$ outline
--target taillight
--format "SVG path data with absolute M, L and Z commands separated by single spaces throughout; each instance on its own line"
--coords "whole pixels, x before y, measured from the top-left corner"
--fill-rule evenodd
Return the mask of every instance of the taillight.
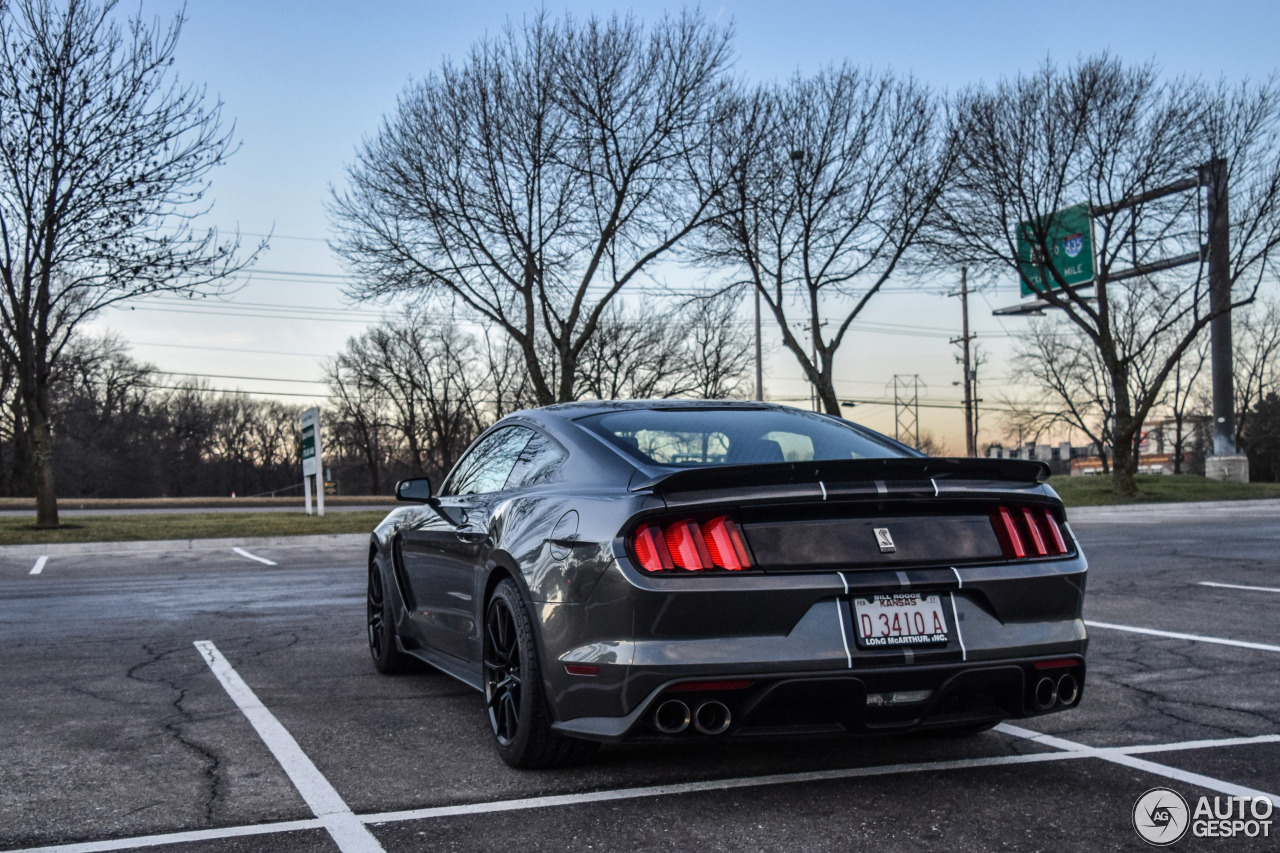
M 683 518 L 669 521 L 644 523 L 635 528 L 630 537 L 631 547 L 640 565 L 650 573 L 678 569 L 689 571 L 718 570 L 739 571 L 751 567 L 751 560 L 740 532 L 733 520 L 726 515 L 705 520 Z
M 1063 555 L 1070 551 L 1052 510 L 1045 508 L 1016 508 L 1000 507 L 991 514 L 991 522 L 1006 558 L 1017 559 Z

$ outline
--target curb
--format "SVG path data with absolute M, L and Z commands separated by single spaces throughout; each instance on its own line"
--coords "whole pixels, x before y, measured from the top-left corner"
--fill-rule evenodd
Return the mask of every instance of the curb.
M 165 552 L 231 549 L 235 547 L 300 546 L 319 548 L 356 548 L 368 543 L 370 534 L 366 533 L 335 534 L 209 539 L 150 540 L 112 542 L 57 543 L 0 546 L 0 557 L 24 558 L 28 557 L 81 555 L 111 553 Z
M 1190 502 L 1170 502 L 1079 507 L 1067 507 L 1068 522 L 1136 523 L 1159 519 L 1210 520 L 1232 517 L 1280 517 L 1280 499 L 1250 499 L 1248 500 Z

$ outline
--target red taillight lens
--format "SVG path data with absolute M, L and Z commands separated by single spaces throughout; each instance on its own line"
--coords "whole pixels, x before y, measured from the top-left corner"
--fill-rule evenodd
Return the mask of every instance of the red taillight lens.
M 647 571 L 654 572 L 672 568 L 673 564 L 665 543 L 661 529 L 657 525 L 643 524 L 633 533 L 633 547 L 640 563 Z
M 1012 512 L 1007 507 L 1000 507 L 993 516 L 992 523 L 1006 557 L 1017 559 L 1025 558 L 1027 554 L 1021 535 L 1017 528 Z
M 735 523 L 725 515 L 706 522 L 701 526 L 701 530 L 706 549 L 714 566 L 728 570 L 738 571 L 750 565 L 750 559 Z
M 687 518 L 661 523 L 643 523 L 631 534 L 631 544 L 638 562 L 646 571 L 655 572 L 677 568 L 689 571 L 719 570 L 738 571 L 751 567 L 751 560 L 740 531 L 729 516 L 720 516 L 701 522 Z
M 1044 539 L 1038 527 L 1036 518 L 1031 509 L 1027 508 L 1022 508 L 1021 514 L 1026 527 L 1030 535 L 1030 541 L 1035 554 L 1038 556 L 1044 556 L 1048 554 Z
M 1037 661 L 1033 664 L 1035 669 L 1040 670 L 1062 668 L 1072 667 L 1078 665 L 1079 661 L 1072 659 L 1055 659 L 1051 660 Z
M 726 680 L 722 681 L 704 681 L 686 682 L 672 686 L 667 692 L 686 692 L 747 689 L 753 685 L 755 681 L 747 680 Z
M 1024 559 L 1030 557 L 1059 556 L 1068 553 L 1069 549 L 1052 510 L 1047 509 L 1015 508 L 999 507 L 991 516 L 991 522 L 1007 559 Z
M 1043 518 L 1049 533 L 1052 545 L 1056 550 L 1056 554 L 1066 554 L 1069 550 L 1059 526 L 1051 510 L 1045 509 L 1043 512 Z
M 666 544 L 674 563 L 681 568 L 694 571 L 709 567 L 710 561 L 698 527 L 693 521 L 681 520 L 668 524 L 664 529 Z

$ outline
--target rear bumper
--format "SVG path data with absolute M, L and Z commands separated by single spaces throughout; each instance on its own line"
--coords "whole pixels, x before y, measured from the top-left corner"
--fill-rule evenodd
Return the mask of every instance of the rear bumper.
M 603 742 L 722 738 L 761 738 L 812 735 L 874 735 L 961 726 L 1042 715 L 1076 707 L 1082 698 L 1085 673 L 1083 654 L 973 664 L 969 663 L 886 667 L 870 671 L 821 674 L 811 672 L 736 674 L 730 689 L 680 689 L 689 682 L 673 681 L 654 691 L 629 714 L 619 717 L 580 717 L 554 723 L 553 728 L 565 734 Z M 662 726 L 657 719 L 658 708 L 673 702 L 683 704 L 664 709 L 675 725 Z M 717 723 L 709 727 L 698 724 L 700 718 Z M 680 726 L 681 712 L 689 722 Z M 710 707 L 717 702 L 724 710 Z
M 555 728 L 565 733 L 603 741 L 665 737 L 652 723 L 652 713 L 677 684 L 694 680 L 748 680 L 752 686 L 719 697 L 683 696 L 692 709 L 702 701 L 723 701 L 734 719 L 725 736 L 835 732 L 872 733 L 1023 717 L 1073 707 L 1080 700 L 1040 709 L 1029 700 L 1039 679 L 1034 663 L 1073 658 L 1072 676 L 1082 688 L 1087 637 L 1082 617 L 1087 563 L 1078 551 L 1070 558 L 976 566 L 707 578 L 665 582 L 643 576 L 628 564 L 622 552 L 584 603 L 538 603 L 543 675 Z M 947 624 L 947 644 L 927 647 L 861 648 L 854 634 L 852 600 L 871 594 L 905 591 L 939 595 Z M 929 699 L 899 706 L 868 704 L 867 695 L 928 690 Z M 582 665 L 597 670 L 595 675 L 580 675 Z

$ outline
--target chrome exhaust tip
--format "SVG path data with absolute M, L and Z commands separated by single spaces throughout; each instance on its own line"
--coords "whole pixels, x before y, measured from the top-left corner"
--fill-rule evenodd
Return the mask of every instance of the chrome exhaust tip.
M 729 728 L 731 721 L 731 714 L 729 708 L 721 702 L 715 701 L 708 701 L 700 705 L 697 709 L 694 716 L 694 725 L 696 730 L 705 735 L 717 735 L 723 733 Z
M 667 734 L 677 734 L 687 729 L 691 721 L 691 714 L 689 706 L 681 700 L 666 700 L 659 705 L 653 715 L 653 724 L 658 731 Z
M 1079 696 L 1079 684 L 1072 674 L 1064 674 L 1058 681 L 1056 690 L 1057 694 L 1057 703 L 1062 706 L 1069 706 L 1075 703 Z
M 1036 710 L 1042 711 L 1050 709 L 1056 703 L 1058 696 L 1058 692 L 1056 684 L 1051 678 L 1046 677 L 1041 679 L 1037 683 L 1034 691 L 1033 698 Z

